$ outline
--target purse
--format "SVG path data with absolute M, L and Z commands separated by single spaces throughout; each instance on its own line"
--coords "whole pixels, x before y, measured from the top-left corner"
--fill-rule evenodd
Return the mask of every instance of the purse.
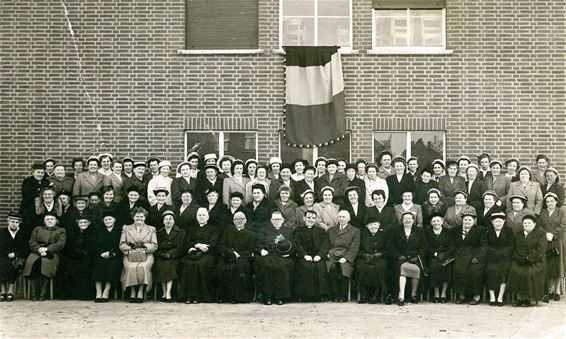
M 145 262 L 147 258 L 147 254 L 146 254 L 145 250 L 141 250 L 135 249 L 137 250 L 130 250 L 128 253 L 128 261 L 133 262 Z

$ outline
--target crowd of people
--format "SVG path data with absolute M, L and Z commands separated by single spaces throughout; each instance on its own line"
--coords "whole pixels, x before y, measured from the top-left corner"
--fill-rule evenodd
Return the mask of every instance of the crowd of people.
M 23 180 L 20 209 L 7 215 L 7 227 L 0 230 L 0 302 L 14 300 L 14 285 L 20 274 L 30 281 L 33 300 L 45 301 L 51 279 L 54 284 L 56 298 L 87 300 L 103 303 L 113 298 L 113 289 L 120 290 L 131 303 L 143 303 L 150 294 L 164 302 L 215 302 L 246 303 L 256 300 L 268 305 L 297 301 L 347 301 L 352 291 L 360 303 L 379 303 L 403 305 L 428 300 L 435 303 L 453 302 L 474 305 L 481 303 L 484 289 L 490 306 L 502 306 L 511 299 L 513 306 L 533 306 L 540 302 L 559 301 L 564 284 L 566 209 L 559 175 L 545 155 L 537 155 L 534 169 L 521 165 L 517 159 L 497 160 L 483 153 L 474 161 L 465 155 L 447 163 L 440 159 L 421 165 L 417 156 L 406 159 L 384 150 L 374 162 L 319 158 L 312 165 L 302 158 L 286 164 L 275 156 L 264 166 L 254 159 L 244 160 L 192 152 L 174 170 L 171 162 L 154 158 L 139 162 L 127 157 L 119 161 L 108 153 L 86 159 L 73 158 L 70 168 L 52 158 L 33 165 L 31 175 Z

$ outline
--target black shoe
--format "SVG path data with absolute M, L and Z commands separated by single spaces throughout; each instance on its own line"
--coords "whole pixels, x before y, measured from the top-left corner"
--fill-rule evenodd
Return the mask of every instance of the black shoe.
M 45 301 L 45 295 L 44 293 L 40 293 L 38 300 L 39 301 Z
M 496 306 L 497 304 L 497 302 L 495 301 L 490 301 L 489 304 L 489 306 Z
M 173 301 L 173 299 L 171 298 L 165 298 L 165 302 L 168 303 L 172 303 Z
M 14 299 L 14 295 L 12 293 L 8 293 L 6 297 L 6 301 L 9 302 L 13 301 Z
M 101 298 L 95 298 L 94 302 L 97 303 L 101 303 Z
M 543 296 L 542 301 L 545 303 L 549 303 L 550 298 L 551 297 L 547 294 Z
M 137 298 L 136 299 L 136 303 L 142 303 L 144 302 L 144 298 L 143 297 L 139 297 Z
M 403 306 L 405 305 L 404 300 L 404 299 L 399 298 L 397 301 L 397 305 L 399 306 Z
M 7 296 L 6 294 L 0 294 L 0 302 L 4 302 L 6 300 Z
M 433 303 L 435 303 L 435 304 L 440 302 L 440 298 L 438 297 L 434 297 L 433 299 Z
M 469 303 L 469 305 L 479 305 L 480 301 L 475 299 L 472 299 Z
M 365 298 L 360 298 L 360 300 L 358 300 L 358 304 L 365 304 L 369 303 L 369 300 L 368 299 L 364 297 Z
M 500 307 L 504 305 L 504 303 L 502 302 L 497 301 L 496 304 L 496 306 Z
M 374 296 L 370 298 L 369 303 L 370 304 L 377 304 L 377 298 L 378 297 Z
M 129 297 L 129 303 L 136 303 L 137 301 L 136 297 Z
M 513 307 L 520 307 L 522 304 L 522 300 L 519 300 L 517 299 L 513 301 L 512 304 Z
M 441 297 L 440 299 L 440 303 L 447 303 L 447 298 L 445 297 Z
M 391 305 L 393 301 L 391 296 L 389 295 L 384 297 L 385 303 L 387 305 Z
M 527 298 L 527 300 L 522 300 L 521 302 L 521 306 L 525 307 L 529 307 L 530 306 L 530 302 Z
M 463 298 L 459 298 L 456 300 L 456 304 L 461 304 L 465 303 L 465 299 Z
M 272 305 L 272 300 L 270 299 L 266 299 L 264 303 L 266 305 Z
M 410 300 L 410 302 L 414 304 L 418 304 L 419 302 L 419 298 L 416 296 L 412 296 Z
M 108 302 L 109 299 L 107 298 L 101 298 L 100 301 L 101 303 L 105 303 Z
M 556 301 L 560 301 L 560 296 L 561 298 L 560 294 L 555 293 L 553 297 L 553 300 Z M 8 299 L 10 296 L 11 295 L 8 295 Z
M 284 305 L 284 301 L 282 300 L 277 300 L 276 304 L 279 305 Z

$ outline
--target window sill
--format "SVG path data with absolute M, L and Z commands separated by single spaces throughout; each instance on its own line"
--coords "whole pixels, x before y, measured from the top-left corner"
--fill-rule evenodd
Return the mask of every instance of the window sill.
M 262 49 L 211 49 L 197 50 L 189 49 L 191 50 L 184 49 L 180 49 L 176 52 L 181 55 L 222 55 L 245 54 L 262 54 L 266 51 Z
M 340 54 L 345 55 L 355 54 L 359 54 L 360 52 L 359 50 L 355 50 L 351 48 L 340 48 L 339 51 Z M 277 49 L 273 49 L 272 52 L 274 54 L 285 55 L 285 51 L 281 48 Z
M 409 48 L 401 48 L 395 47 L 397 48 L 374 48 L 370 50 L 367 50 L 367 54 L 386 55 L 448 55 L 453 53 L 453 50 L 449 50 L 442 48 L 427 48 L 423 47 Z

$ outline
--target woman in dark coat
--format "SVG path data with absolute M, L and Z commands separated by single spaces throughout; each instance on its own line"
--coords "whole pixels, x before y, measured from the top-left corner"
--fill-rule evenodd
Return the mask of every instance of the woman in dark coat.
M 423 226 L 426 230 L 431 227 L 431 223 L 432 215 L 437 214 L 442 215 L 443 221 L 446 214 L 447 208 L 445 203 L 441 199 L 442 196 L 440 190 L 433 188 L 427 192 L 426 200 L 421 207 L 422 208 L 423 222 Z
M 50 183 L 45 174 L 45 166 L 41 163 L 32 165 L 32 175 L 23 180 L 21 188 L 21 194 L 22 198 L 19 211 L 23 218 L 23 223 L 21 226 L 23 232 L 29 238 L 34 227 L 43 222 L 40 217 L 38 224 L 32 217 L 35 215 L 35 200 L 39 195 L 40 191 L 45 187 L 48 187 Z
M 462 226 L 458 227 L 454 230 L 454 243 L 456 247 L 453 271 L 453 291 L 459 295 L 455 303 L 460 304 L 465 302 L 467 298 L 471 298 L 469 302 L 470 305 L 478 305 L 480 301 L 480 295 L 483 291 L 485 266 L 485 250 L 484 245 L 485 230 L 476 225 L 476 216 L 475 212 L 466 212 L 461 215 L 462 221 Z
M 542 209 L 538 219 L 538 225 L 546 232 L 546 236 L 548 241 L 546 258 L 549 293 L 548 298 L 556 301 L 560 301 L 561 287 L 560 281 L 564 278 L 564 233 L 566 230 L 566 208 L 558 208 L 559 199 L 558 195 L 552 192 L 548 192 L 544 198 L 546 208 Z
M 122 253 L 119 246 L 122 232 L 122 227 L 117 222 L 117 217 L 111 211 L 107 211 L 103 216 L 103 226 L 95 228 L 92 241 L 93 266 L 92 271 L 93 271 L 92 278 L 95 282 L 96 293 L 95 302 L 107 302 L 109 297 L 110 292 L 112 285 L 119 286 L 122 267 Z
M 27 258 L 24 270 L 23 275 L 31 280 L 32 286 L 32 295 L 34 295 L 36 300 L 42 301 L 45 300 L 49 279 L 54 277 L 60 262 L 60 254 L 63 250 L 65 246 L 67 238 L 65 229 L 57 227 L 57 216 L 47 212 L 44 216 L 43 226 L 38 226 L 33 230 L 29 243 L 30 253 Z
M 546 233 L 542 227 L 536 227 L 536 217 L 533 215 L 527 215 L 523 217 L 523 229 L 515 234 L 515 248 L 509 273 L 508 286 L 509 291 L 516 294 L 516 298 L 512 306 L 532 306 L 536 305 L 546 293 L 546 262 L 545 258 L 547 249 L 547 242 Z
M 148 216 L 146 224 L 152 226 L 156 227 L 156 230 L 160 229 L 163 225 L 162 215 L 165 211 L 169 210 L 173 210 L 173 206 L 166 204 L 166 199 L 169 194 L 168 190 L 164 188 L 158 188 L 153 191 L 157 201 L 154 205 L 149 208 L 148 212 Z
M 433 303 L 446 303 L 447 299 L 446 293 L 449 284 L 452 279 L 452 263 L 454 260 L 454 253 L 455 249 L 453 231 L 443 227 L 444 223 L 444 217 L 441 213 L 435 212 L 430 216 L 431 220 L 431 226 L 425 229 L 425 234 L 427 241 L 427 261 L 430 268 L 430 284 L 434 291 Z
M 92 300 L 94 293 L 94 287 L 92 283 L 92 235 L 93 227 L 90 220 L 90 215 L 87 213 L 81 216 L 77 221 L 77 225 L 66 230 L 67 232 L 67 241 L 62 255 L 60 271 L 56 279 L 62 282 L 64 287 L 60 290 L 66 298 L 76 300 Z
M 139 187 L 135 186 L 128 186 L 125 191 L 126 199 L 124 199 L 116 206 L 115 215 L 116 216 L 118 225 L 130 225 L 134 223 L 133 219 L 131 215 L 134 208 L 138 207 L 142 207 L 147 210 L 149 209 L 149 204 L 146 200 L 141 198 L 141 192 Z
M 186 161 L 179 164 L 176 170 L 180 177 L 173 179 L 171 186 L 171 191 L 173 206 L 177 209 L 182 203 L 181 198 L 182 192 L 190 191 L 191 192 L 195 192 L 197 184 L 197 179 L 191 176 L 191 167 L 190 162 Z
M 515 243 L 514 235 L 511 229 L 505 225 L 505 213 L 502 211 L 491 214 L 491 220 L 493 227 L 487 228 L 484 243 L 486 250 L 486 286 L 489 291 L 490 297 L 490 306 L 503 306 L 503 299 L 506 287 L 511 260 Z M 497 301 L 495 294 L 498 289 Z
M 366 227 L 360 231 L 360 246 L 357 258 L 355 262 L 355 280 L 358 284 L 358 286 L 361 296 L 359 303 L 376 303 L 378 298 L 381 296 L 381 300 L 386 304 L 391 304 L 392 300 L 388 288 L 388 261 L 389 257 L 388 253 L 389 241 L 388 232 L 381 226 L 379 220 L 375 219 L 368 219 Z
M 376 220 L 380 222 L 380 227 L 386 230 L 393 229 L 399 225 L 397 217 L 395 211 L 392 207 L 385 205 L 386 201 L 386 194 L 384 190 L 375 190 L 371 193 L 371 197 L 374 203 L 374 207 L 368 207 L 366 211 L 366 218 L 364 222 L 366 223 L 370 220 Z
M 175 213 L 169 210 L 164 212 L 162 216 L 163 220 L 163 227 L 157 231 L 157 240 L 158 248 L 155 254 L 155 263 L 156 283 L 161 283 L 163 292 L 162 301 L 169 303 L 173 301 L 171 293 L 172 291 L 173 281 L 178 279 L 179 263 L 179 258 L 184 255 L 185 231 L 179 228 L 175 223 Z
M 261 184 L 256 184 L 252 186 L 252 202 L 246 206 L 244 213 L 246 213 L 248 220 L 249 229 L 253 231 L 259 235 L 262 229 L 266 227 L 269 222 L 271 216 L 272 208 L 266 196 L 265 186 Z
M 29 252 L 29 247 L 26 235 L 20 228 L 22 221 L 22 216 L 18 213 L 10 212 L 7 218 L 8 227 L 0 230 L 0 301 L 14 301 L 14 286 L 21 269 L 23 269 L 23 263 Z
M 415 188 L 415 184 L 414 179 L 411 175 L 406 173 L 406 163 L 404 159 L 400 157 L 396 157 L 392 162 L 392 166 L 393 166 L 395 170 L 395 174 L 387 177 L 386 180 L 388 186 L 389 192 L 389 196 L 387 202 L 387 206 L 394 206 L 403 203 L 402 194 L 408 190 L 414 192 Z
M 206 196 L 205 200 L 208 202 L 203 206 L 208 210 L 209 218 L 208 223 L 217 227 L 218 227 L 219 232 L 223 232 L 226 227 L 231 224 L 230 215 L 227 207 L 220 200 L 219 193 L 216 189 L 212 188 L 206 192 Z
M 411 299 L 411 303 L 418 303 L 418 298 L 417 296 L 422 267 L 422 263 L 427 251 L 426 238 L 423 229 L 416 226 L 416 219 L 412 212 L 408 211 L 403 213 L 401 217 L 402 225 L 391 230 L 390 251 L 390 256 L 393 262 L 394 271 L 399 283 L 398 298 L 397 302 L 399 306 L 404 306 L 405 287 L 407 278 L 412 278 Z
M 285 220 L 285 225 L 293 230 L 298 227 L 298 220 L 297 211 L 298 205 L 291 199 L 292 193 L 292 189 L 288 186 L 282 184 L 276 192 L 272 192 L 272 195 L 278 195 L 277 199 L 274 202 L 274 209 L 279 210 L 282 214 Z
M 92 211 L 91 221 L 95 227 L 101 226 L 103 223 L 103 216 L 106 212 L 110 212 L 113 214 L 115 214 L 118 204 L 114 200 L 115 196 L 115 192 L 113 186 L 105 186 L 102 190 L 102 200 L 92 208 L 91 213 Z
M 174 211 L 176 214 L 176 224 L 180 229 L 184 230 L 186 236 L 189 229 L 198 225 L 196 218 L 196 213 L 199 207 L 200 207 L 197 203 L 193 196 L 194 192 L 185 190 L 180 193 L 181 203 L 180 205 L 175 207 Z
M 218 250 L 220 257 L 216 270 L 216 274 L 219 284 L 219 294 L 218 298 L 219 302 L 244 303 L 250 302 L 253 298 L 253 270 L 252 262 L 257 240 L 255 233 L 245 228 L 247 220 L 243 212 L 239 211 L 235 213 L 233 218 L 234 226 L 226 229 L 218 245 Z M 232 194 L 242 194 L 239 192 L 232 192 Z
M 347 177 L 348 181 L 347 187 L 358 187 L 359 189 L 359 196 L 360 194 L 359 201 L 360 201 L 365 204 L 366 198 L 366 193 L 365 184 L 364 180 L 359 178 L 356 176 L 357 172 L 357 168 L 356 168 L 355 164 L 348 164 L 345 169 L 345 173 Z
M 303 221 L 305 225 L 294 230 L 293 237 L 297 247 L 297 256 L 295 264 L 295 271 L 294 290 L 295 294 L 299 299 L 315 301 L 323 299 L 330 295 L 330 288 L 326 271 L 326 265 L 324 260 L 325 250 L 324 245 L 326 238 L 326 232 L 322 229 L 316 226 L 317 214 L 312 210 L 307 210 Z
M 478 216 L 477 221 L 477 225 L 486 229 L 486 230 L 492 228 L 492 219 L 491 217 L 493 213 L 503 212 L 505 211 L 504 207 L 496 205 L 499 200 L 497 194 L 493 190 L 488 190 L 483 193 L 482 197 L 483 203 L 477 211 Z M 485 180 L 491 180 L 490 176 Z
M 229 205 L 228 209 L 229 209 L 230 216 L 233 221 L 234 215 L 238 212 L 244 212 L 245 208 L 244 204 L 244 197 L 243 193 L 235 191 L 235 192 L 230 193 L 229 200 Z
M 34 230 L 35 226 L 42 225 L 46 214 L 52 214 L 56 216 L 58 220 L 58 227 L 62 227 L 60 223 L 63 212 L 63 207 L 60 201 L 55 194 L 55 190 L 51 187 L 44 187 L 40 192 L 38 197 L 35 199 L 34 203 L 33 214 L 26 216 L 24 214 L 24 221 L 28 217 Z
M 341 208 L 349 212 L 351 217 L 350 224 L 356 227 L 361 230 L 365 228 L 366 211 L 367 209 L 363 200 L 360 199 L 360 188 L 356 186 L 346 187 L 346 189 L 344 192 L 344 196 L 345 200 Z M 365 191 L 365 185 L 364 188 Z
M 187 303 L 211 302 L 213 298 L 211 291 L 212 289 L 211 283 L 215 266 L 215 258 L 219 236 L 218 227 L 209 223 L 209 215 L 206 208 L 198 208 L 197 215 L 198 226 L 190 228 L 186 236 L 185 249 L 185 255 L 181 260 L 181 269 L 179 297 Z
M 428 199 L 428 193 L 432 189 L 439 189 L 439 183 L 432 179 L 432 169 L 427 166 L 421 172 L 420 176 L 420 180 L 416 180 L 415 185 L 415 189 L 414 202 L 417 204 L 422 206 Z
M 458 165 L 455 161 L 450 161 L 447 165 L 447 175 L 443 176 L 439 178 L 439 189 L 441 192 L 445 202 L 449 208 L 451 206 L 455 204 L 454 198 L 456 193 L 460 191 L 466 191 L 465 179 L 458 175 Z
M 556 194 L 558 200 L 557 205 L 558 208 L 562 207 L 564 203 L 565 193 L 565 189 L 559 182 L 559 174 L 557 170 L 553 168 L 547 168 L 544 173 L 545 178 L 547 183 L 542 185 L 541 186 L 542 193 L 544 197 L 549 192 Z M 543 200 L 543 207 L 547 206 Z

